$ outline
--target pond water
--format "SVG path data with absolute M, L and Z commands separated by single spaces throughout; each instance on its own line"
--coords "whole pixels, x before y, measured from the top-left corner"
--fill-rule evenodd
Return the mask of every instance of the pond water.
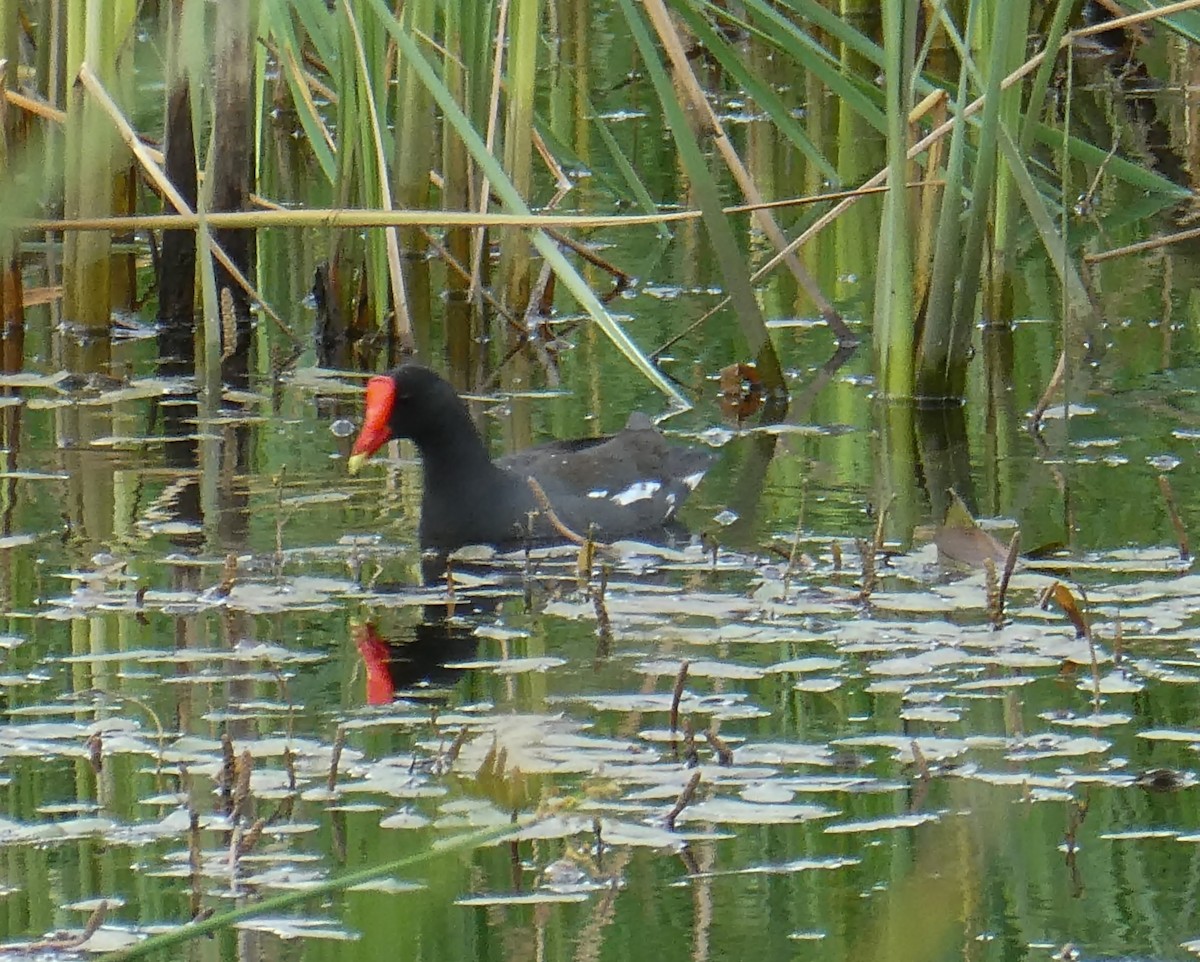
M 404 873 L 244 923 L 221 954 L 298 938 L 304 958 L 486 957 L 700 957 L 889 954 L 1028 957 L 1076 943 L 1089 954 L 1183 956 L 1197 928 L 1189 885 L 1200 829 L 1195 804 L 1198 579 L 1181 560 L 1157 478 L 1167 472 L 1186 526 L 1196 529 L 1196 433 L 1188 414 L 1195 368 L 1174 352 L 1167 370 L 1104 379 L 1071 422 L 1052 418 L 1038 442 L 1018 424 L 973 431 L 966 451 L 941 451 L 910 419 L 907 453 L 887 450 L 897 417 L 872 401 L 866 362 L 857 357 L 787 430 L 734 429 L 708 400 L 666 427 L 694 443 L 718 443 L 719 461 L 687 508 L 687 520 L 722 546 L 622 547 L 609 564 L 602 630 L 595 602 L 576 585 L 574 553 L 460 571 L 449 614 L 444 589 L 422 588 L 414 534 L 420 479 L 410 452 L 349 479 L 338 419 L 353 412 L 360 379 L 301 367 L 240 397 L 242 412 L 196 422 L 187 385 L 154 377 L 149 343 L 120 346 L 110 370 L 121 382 L 65 380 L 47 360 L 4 378 L 9 453 L 4 478 L 5 719 L 5 939 L 22 940 L 80 925 L 101 898 L 111 903 L 97 940 L 187 919 L 194 900 L 218 910 L 413 853 L 476 826 L 504 826 L 517 809 L 522 840 L 428 856 Z M 869 600 L 860 599 L 860 544 L 870 541 L 897 464 L 908 465 L 907 512 L 933 523 L 925 476 L 976 479 L 967 496 L 1003 542 L 1019 525 L 1025 545 L 1064 545 L 1014 574 L 1005 628 L 991 628 L 983 573 L 940 563 L 929 540 L 895 538 Z M 537 437 L 588 427 L 593 403 L 605 428 L 623 419 L 627 395 L 618 379 L 530 402 Z M 1093 646 L 1040 593 L 1056 578 L 1086 600 Z M 159 427 L 182 404 L 198 458 L 183 468 Z M 263 832 L 233 863 L 228 805 Z M 249 789 L 222 788 L 224 735 Z M 1113 335 L 1162 340 L 1162 328 L 1143 317 Z M 700 783 L 669 829 L 666 819 L 695 773 Z M 1018 354 L 1043 333 L 1032 323 L 1017 326 Z M 675 733 L 669 725 L 674 688 L 686 660 Z M 513 405 L 500 402 L 487 421 L 497 433 Z
M 1108 352 L 1036 435 L 1024 426 L 1057 360 L 1056 281 L 1042 258 L 1029 252 L 1013 280 L 1014 330 L 982 333 L 963 410 L 920 411 L 875 400 L 869 346 L 831 370 L 832 340 L 784 279 L 761 290 L 794 394 L 783 424 L 730 423 L 715 400 L 715 373 L 741 358 L 728 314 L 677 345 L 666 365 L 697 405 L 661 423 L 680 442 L 712 446 L 718 459 L 683 514 L 697 539 L 668 547 L 619 544 L 581 586 L 573 550 L 459 564 L 453 590 L 423 586 L 416 537 L 421 475 L 409 448 L 350 478 L 344 464 L 361 411 L 362 372 L 320 369 L 312 352 L 277 366 L 278 332 L 262 324 L 252 381 L 220 410 L 198 406 L 193 379 L 164 376 L 148 326 L 98 352 L 61 325 L 54 303 L 28 308 L 23 357 L 0 374 L 3 652 L 0 938 L 62 953 L 103 900 L 108 910 L 88 949 L 120 948 L 138 936 L 409 856 L 412 862 L 347 891 L 323 892 L 241 922 L 195 953 L 232 957 L 540 959 L 1030 958 L 1070 955 L 1187 958 L 1200 938 L 1196 896 L 1200 580 L 1182 555 L 1160 478 L 1167 477 L 1185 531 L 1200 532 L 1200 382 L 1193 251 L 1174 249 L 1096 265 Z M 617 430 L 633 409 L 665 414 L 664 402 L 592 328 L 570 332 L 562 389 L 497 392 L 476 408 L 492 447 Z M 613 262 L 639 266 L 637 285 L 613 305 L 644 349 L 663 343 L 720 300 L 718 274 L 686 227 L 668 244 L 645 232 L 601 232 Z M 984 572 L 940 559 L 933 538 L 953 488 L 1002 543 L 1018 530 L 1027 556 L 1011 579 L 1003 627 L 993 627 Z M 864 209 L 805 253 L 864 338 L 873 267 L 859 242 L 878 213 Z M 313 320 L 302 298 L 328 239 L 300 231 L 262 235 L 263 288 L 306 337 Z M 780 146 L 750 119 L 739 134 L 782 195 L 804 187 Z M 1102 247 L 1137 238 L 1116 192 L 1081 230 Z M 606 88 L 637 104 L 638 85 L 620 88 L 628 66 L 600 42 L 594 55 Z M 661 163 L 634 110 L 615 127 L 640 165 Z M 1090 639 L 1043 593 L 1058 580 L 1081 604 Z M 873 590 L 863 593 L 863 563 L 883 514 Z M 678 195 L 677 171 L 653 168 L 664 198 Z M 478 830 L 495 830 L 484 844 L 434 845 Z M 883 154 L 868 138 L 855 144 L 864 170 Z M 993 391 L 992 362 L 1005 371 L 1006 390 Z M 581 210 L 603 200 L 582 190 Z

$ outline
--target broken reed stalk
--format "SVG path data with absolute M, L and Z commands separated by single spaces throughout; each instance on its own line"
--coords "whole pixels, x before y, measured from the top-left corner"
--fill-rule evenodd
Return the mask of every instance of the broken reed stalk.
M 449 770 L 457 759 L 469 735 L 469 730 L 466 726 L 462 726 L 456 734 L 455 737 L 444 754 L 444 762 L 446 770 Z
M 1091 630 L 1090 625 L 1069 589 L 1059 581 L 1055 581 L 1044 590 L 1039 597 L 1038 605 L 1043 610 L 1047 609 L 1051 601 L 1055 602 L 1072 623 L 1075 629 L 1077 638 L 1091 638 Z
M 705 738 L 709 745 L 717 756 L 719 765 L 725 767 L 729 767 L 733 765 L 733 754 L 732 750 L 711 728 L 707 728 L 704 732 Z
M 282 575 L 283 561 L 284 492 L 286 469 L 286 464 L 280 466 L 279 471 L 274 480 L 276 498 L 275 503 L 275 545 L 274 561 L 275 576 L 278 580 Z M 233 334 L 234 341 L 226 343 L 236 343 L 236 330 Z M 223 290 L 223 306 L 225 292 Z M 224 354 L 222 360 L 226 359 Z
M 677 818 L 693 799 L 701 779 L 701 772 L 695 771 L 684 788 L 681 792 L 672 808 L 664 818 L 665 827 L 670 831 L 674 831 Z
M 697 748 L 694 730 L 690 718 L 685 718 L 682 723 L 683 743 L 682 759 L 686 767 L 691 768 L 697 767 L 700 763 L 699 754 Z
M 267 819 L 259 818 L 252 824 L 248 830 L 241 835 L 237 842 L 234 854 L 235 858 L 240 858 L 254 849 L 259 841 L 267 823 Z
M 237 777 L 233 794 L 231 816 L 236 821 L 241 821 L 247 816 L 250 798 L 250 787 L 254 764 L 253 757 L 248 749 L 242 752 L 237 764 Z
M 679 707 L 687 677 L 689 664 L 687 659 L 681 661 L 675 681 L 669 716 L 669 728 L 672 733 L 676 732 L 678 725 Z
M 990 556 L 984 559 L 986 606 L 989 623 L 994 630 L 1002 627 L 1004 619 L 1002 602 L 999 591 L 999 579 L 994 561 Z
M 594 538 L 594 524 L 589 529 L 586 537 L 578 552 L 576 560 L 576 581 L 578 590 L 583 591 L 587 589 L 591 581 L 595 557 L 596 545 Z
M 103 747 L 102 735 L 98 732 L 91 734 L 86 740 L 85 745 L 88 751 L 88 758 L 90 766 L 93 772 L 97 777 L 101 774 L 103 765 L 102 757 Z
M 861 539 L 856 539 L 856 544 L 861 558 L 861 585 L 858 599 L 863 602 L 868 602 L 876 586 L 875 547 L 874 541 L 866 542 Z
M 783 598 L 786 599 L 791 579 L 799 552 L 803 526 L 804 510 L 804 495 L 806 488 L 802 485 L 801 494 L 801 501 L 787 563 L 782 580 L 782 590 Z
M 531 476 L 526 479 L 528 485 L 547 520 L 559 535 L 574 544 L 581 546 L 587 543 L 586 539 L 565 525 L 556 514 L 546 493 L 536 478 Z M 604 542 L 593 541 L 594 550 L 609 551 L 611 546 Z
M 912 752 L 914 763 L 918 770 L 920 778 L 924 781 L 929 781 L 931 778 L 931 770 L 927 758 L 914 738 L 910 743 L 910 748 Z
M 198 917 L 202 908 L 203 881 L 202 864 L 202 850 L 200 840 L 200 826 L 199 815 L 193 806 L 189 803 L 188 811 L 189 819 L 188 847 L 189 859 L 190 894 L 190 918 L 194 919 Z
M 290 697 L 287 679 L 279 665 L 268 659 L 264 659 L 264 665 L 273 676 L 279 688 L 280 697 L 287 708 L 287 734 L 289 738 L 294 737 L 294 731 L 296 708 Z
M 340 758 L 346 739 L 346 728 L 340 725 L 337 729 L 331 752 L 330 768 L 328 774 L 326 787 L 329 792 L 333 792 L 336 788 Z
M 612 635 L 611 622 L 606 603 L 606 594 L 610 570 L 610 566 L 606 564 L 601 566 L 598 584 L 592 594 L 592 601 L 596 619 L 596 627 L 599 638 L 606 645 L 611 642 Z
M 233 294 L 230 288 L 225 287 L 220 290 L 219 301 L 219 313 L 221 324 L 221 337 L 222 345 L 221 358 L 222 362 L 228 360 L 237 351 L 237 322 Z
M 226 557 L 222 570 L 222 579 L 216 589 L 215 594 L 216 598 L 224 598 L 229 596 L 236 585 L 238 562 L 237 553 L 229 552 Z
M 892 507 L 896 499 L 896 495 L 892 494 L 881 507 L 877 517 L 877 521 L 872 541 L 872 545 L 876 553 L 882 548 L 884 544 L 885 526 Z
M 232 803 L 234 787 L 236 782 L 236 758 L 233 743 L 230 735 L 226 731 L 221 738 L 222 763 L 218 782 L 219 786 L 220 810 L 222 814 L 228 816 L 232 814 Z
M 1181 561 L 1186 562 L 1190 561 L 1190 546 L 1187 532 L 1179 512 L 1168 477 L 1161 473 L 1158 477 L 1158 483 L 1164 498 L 1170 519 L 1178 540 Z
M 287 776 L 287 781 L 289 794 L 295 794 L 297 790 L 297 781 L 295 761 L 296 756 L 290 747 L 285 747 L 283 754 L 283 763 L 285 772 Z
M 1007 591 L 1019 556 L 1020 540 L 1020 533 L 1018 529 L 1013 535 L 1010 541 L 1003 571 L 1000 580 L 998 592 L 998 599 L 1001 612 L 1002 614 L 1006 603 Z
M 1066 352 L 1061 352 L 1055 369 L 1047 385 L 1029 417 L 1027 423 L 1028 429 L 1032 432 L 1037 432 L 1046 412 L 1052 404 L 1054 395 L 1065 378 L 1066 364 Z
M 107 915 L 109 904 L 107 900 L 102 900 L 90 916 L 83 930 L 79 935 L 68 938 L 46 939 L 24 944 L 9 944 L 4 946 L 4 951 L 9 952 L 16 950 L 26 957 L 34 953 L 51 952 L 71 952 L 81 947 L 99 930 Z
M 1093 686 L 1093 711 L 1098 713 L 1101 705 L 1101 682 L 1096 647 L 1093 635 L 1090 631 L 1086 634 L 1089 649 L 1091 673 Z

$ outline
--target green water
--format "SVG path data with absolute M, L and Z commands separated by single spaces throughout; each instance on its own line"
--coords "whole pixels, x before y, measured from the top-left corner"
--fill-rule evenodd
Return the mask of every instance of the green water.
M 1086 956 L 1185 957 L 1200 928 L 1193 892 L 1200 821 L 1193 803 L 1200 654 L 1195 639 L 1200 584 L 1183 561 L 1158 477 L 1167 475 L 1186 530 L 1200 531 L 1200 383 L 1193 250 L 1184 246 L 1094 267 L 1106 352 L 1071 394 L 1081 407 L 1068 422 L 1056 407 L 1036 437 L 1024 425 L 1057 362 L 1058 284 L 1030 236 L 1012 284 L 1014 331 L 977 336 L 969 400 L 961 412 L 920 412 L 874 399 L 870 346 L 829 370 L 834 343 L 789 280 L 774 274 L 758 291 L 794 393 L 783 428 L 725 421 L 714 396 L 716 371 L 745 357 L 727 310 L 672 348 L 665 366 L 697 404 L 662 425 L 685 443 L 713 443 L 720 457 L 683 516 L 720 545 L 613 558 L 603 612 L 574 583 L 574 559 L 512 561 L 460 582 L 448 622 L 444 592 L 421 588 L 416 536 L 420 476 L 411 451 L 352 480 L 345 471 L 362 372 L 318 371 L 311 348 L 285 367 L 280 332 L 260 324 L 250 387 L 218 418 L 197 408 L 191 384 L 159 379 L 154 338 L 81 348 L 53 305 L 28 308 L 22 370 L 0 375 L 0 599 L 3 605 L 0 940 L 27 942 L 82 925 L 98 899 L 110 900 L 104 938 L 184 924 L 198 907 L 216 912 L 409 854 L 422 862 L 364 890 L 313 897 L 256 925 L 160 955 L 383 959 L 1042 958 L 1073 942 Z M 593 328 L 564 329 L 563 388 L 480 407 L 480 422 L 497 455 L 518 442 L 616 431 L 633 409 L 665 413 L 666 403 Z M 691 224 L 664 244 L 650 229 L 593 235 L 639 283 L 610 305 L 646 351 L 668 340 L 719 301 L 720 276 Z M 1019 527 L 1023 549 L 1051 548 L 1015 574 L 1003 630 L 988 625 L 983 574 L 940 565 L 924 529 L 939 522 L 952 486 L 1004 542 Z M 612 125 L 657 199 L 676 199 L 684 188 L 651 121 L 636 115 L 646 81 L 621 85 L 631 67 L 623 45 L 599 28 L 592 51 L 599 110 L 634 112 Z M 867 198 L 803 256 L 868 342 L 877 202 Z M 320 231 L 262 234 L 260 286 L 307 343 L 313 315 L 302 299 L 328 242 Z M 783 196 L 811 190 L 810 176 L 761 123 L 733 125 L 757 179 Z M 262 835 L 233 865 L 221 736 L 253 759 L 239 833 L 263 818 Z M 1116 246 L 1170 223 L 1131 226 L 1116 188 L 1072 228 L 1091 251 Z M 365 621 L 413 668 L 387 703 L 369 704 L 372 676 L 355 643 Z M 476 826 L 506 825 L 516 811 L 524 837 L 445 855 L 430 845 Z M 1039 595 L 1057 578 L 1085 599 L 1094 645 Z M 860 544 L 872 539 L 881 510 L 886 551 L 871 599 L 859 598 Z M 840 158 L 855 181 L 882 164 L 881 144 L 843 134 Z M 278 199 L 308 200 L 304 170 L 266 169 L 263 189 Z M 570 198 L 583 212 L 610 208 L 594 178 Z M 839 129 L 820 97 L 806 104 L 816 135 Z M 690 662 L 674 734 L 667 720 L 681 660 Z M 702 778 L 671 828 L 664 822 L 694 770 Z M 115 382 L 65 383 L 61 370 L 104 374 Z M 447 322 L 441 300 L 429 298 L 434 341 Z M 1166 94 L 1162 110 L 1182 127 L 1182 102 Z M 769 255 L 755 241 L 746 250 L 755 267 Z M 426 280 L 432 292 L 446 285 L 436 264 Z M 694 767 L 681 730 L 695 731 Z

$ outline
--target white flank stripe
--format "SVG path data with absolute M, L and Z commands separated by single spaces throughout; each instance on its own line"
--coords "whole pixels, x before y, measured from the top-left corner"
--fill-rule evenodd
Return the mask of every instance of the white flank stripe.
M 624 490 L 611 496 L 610 500 L 622 507 L 638 501 L 652 498 L 661 487 L 661 482 L 653 481 L 640 481 L 634 483 Z

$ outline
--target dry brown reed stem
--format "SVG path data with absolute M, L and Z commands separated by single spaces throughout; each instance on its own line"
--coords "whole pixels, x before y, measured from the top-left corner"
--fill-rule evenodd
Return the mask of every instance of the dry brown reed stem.
M 238 761 L 237 778 L 233 800 L 233 815 L 238 818 L 244 818 L 248 813 L 248 808 L 251 797 L 251 782 L 254 766 L 254 759 L 249 749 L 244 749 Z
M 219 311 L 221 323 L 222 344 L 221 361 L 225 362 L 235 354 L 237 345 L 237 322 L 232 291 L 224 286 L 219 293 Z
M 249 829 L 238 838 L 234 853 L 234 858 L 239 859 L 250 852 L 257 844 L 267 823 L 265 819 L 259 817 Z
M 576 545 L 584 545 L 588 541 L 583 537 L 568 527 L 559 519 L 541 485 L 533 476 L 526 478 L 528 485 L 547 520 L 560 536 Z M 609 544 L 598 541 L 592 541 L 597 550 L 606 551 L 612 549 Z
M 874 543 L 858 539 L 857 544 L 861 562 L 861 585 L 858 599 L 863 602 L 868 602 L 876 586 L 876 570 L 875 559 L 876 551 Z
M 891 508 L 895 501 L 896 495 L 892 494 L 884 504 L 878 514 L 877 521 L 872 541 L 873 547 L 877 553 L 883 546 L 885 530 L 887 518 L 890 513 Z
M 1077 603 L 1069 588 L 1056 580 L 1043 590 L 1038 601 L 1039 607 L 1043 610 L 1047 609 L 1051 601 L 1055 602 L 1071 622 L 1075 629 L 1077 638 L 1090 638 L 1092 633 L 1090 623 Z
M 985 557 L 984 561 L 986 604 L 986 608 L 989 622 L 994 629 L 999 629 L 1003 624 L 1003 606 L 999 592 L 999 581 L 995 561 L 990 557 Z
M 91 734 L 86 740 L 85 745 L 88 751 L 88 757 L 90 766 L 94 774 L 97 776 L 101 775 L 103 764 L 102 758 L 103 748 L 103 744 L 102 735 L 98 732 Z
M 1190 545 L 1187 531 L 1179 512 L 1169 479 L 1165 474 L 1159 474 L 1158 479 L 1158 484 L 1163 495 L 1171 522 L 1175 531 L 1179 547 L 1181 561 L 1186 562 L 1190 560 Z
M 222 765 L 219 776 L 220 802 L 222 814 L 229 815 L 233 813 L 232 804 L 233 792 L 236 781 L 236 757 L 232 740 L 227 732 L 221 736 Z
M 289 747 L 284 747 L 282 760 L 287 778 L 288 792 L 294 794 L 297 790 L 297 779 L 295 763 L 296 755 Z
M 469 730 L 466 726 L 462 726 L 456 734 L 453 740 L 444 755 L 445 766 L 448 769 L 453 766 L 459 755 L 469 736 Z
M 931 770 L 927 759 L 920 747 L 918 742 L 915 739 L 910 742 L 910 750 L 912 751 L 914 763 L 922 780 L 927 781 L 931 779 Z
M 274 484 L 276 497 L 275 502 L 275 550 L 274 560 L 275 576 L 279 578 L 282 574 L 283 560 L 284 495 L 287 465 L 282 464 L 274 480 Z
M 1085 254 L 1083 260 L 1089 264 L 1095 264 L 1120 257 L 1159 249 L 1171 245 L 1200 238 L 1200 228 L 1192 228 L 1186 230 L 1115 248 L 1091 254 Z
M 1030 415 L 1027 422 L 1030 430 L 1034 430 L 1041 422 L 1046 412 L 1052 404 L 1054 395 L 1064 380 L 1066 369 L 1066 352 L 1062 351 L 1050 380 Z
M 562 198 L 574 187 L 574 183 L 566 174 L 564 170 L 552 153 L 539 132 L 535 128 L 531 131 L 533 146 L 546 166 L 555 178 L 556 188 L 556 193 L 546 206 L 553 210 Z
M 1099 712 L 1101 704 L 1101 682 L 1098 661 L 1098 657 L 1094 638 L 1090 630 L 1087 635 L 1087 639 L 1089 648 L 1091 673 L 1093 686 L 1093 712 Z
M 0 947 L 0 954 L 19 953 L 24 957 L 41 952 L 69 952 L 81 947 L 99 930 L 107 915 L 109 904 L 107 900 L 102 900 L 92 913 L 81 933 L 75 937 L 56 939 L 47 939 L 24 944 L 16 943 Z
M 704 732 L 705 739 L 717 756 L 719 765 L 726 767 L 732 766 L 734 758 L 732 750 L 711 728 L 707 728 Z
M 600 568 L 598 583 L 595 590 L 591 593 L 598 637 L 606 645 L 610 642 L 612 637 L 611 622 L 606 603 L 606 594 L 610 570 L 608 564 L 603 564 Z
M 589 528 L 588 536 L 579 548 L 576 559 L 576 583 L 579 591 L 584 591 L 590 586 L 595 560 L 595 543 L 592 537 L 593 528 Z
M 1016 530 L 1011 538 L 999 587 L 999 602 L 1002 613 L 1005 605 L 1008 587 L 1019 556 L 1020 540 L 1020 532 Z
M 188 841 L 190 888 L 190 916 L 193 920 L 199 915 L 202 905 L 203 866 L 202 851 L 200 839 L 200 825 L 199 816 L 195 809 L 189 803 L 189 826 Z
M 669 727 L 672 734 L 676 731 L 678 726 L 679 706 L 686 682 L 689 665 L 688 659 L 683 659 L 680 664 L 675 681 L 669 716 Z
M 121 139 L 130 150 L 154 185 L 177 211 L 177 215 L 166 215 L 166 220 L 175 222 L 164 225 L 163 230 L 186 226 L 198 226 L 203 218 L 198 217 L 159 166 L 102 84 L 85 62 L 80 68 L 78 80 L 109 118 Z M 295 346 L 301 344 L 297 337 L 236 267 L 223 249 L 209 238 L 210 254 L 215 257 L 246 293 L 276 324 Z M 197 219 L 194 225 L 182 225 L 178 219 L 189 215 Z M 138 225 L 130 225 L 127 229 L 133 229 Z
M 663 819 L 668 830 L 674 831 L 677 817 L 693 799 L 701 779 L 700 771 L 695 771 L 678 797 L 674 805 Z
M 697 748 L 694 729 L 690 718 L 685 718 L 682 724 L 683 742 L 682 759 L 686 766 L 690 768 L 698 766 L 700 762 L 699 754 Z

